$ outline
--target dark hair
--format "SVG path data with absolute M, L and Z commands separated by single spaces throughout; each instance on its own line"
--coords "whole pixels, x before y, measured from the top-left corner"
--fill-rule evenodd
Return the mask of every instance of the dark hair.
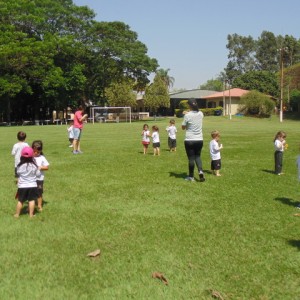
M 41 152 L 39 153 L 42 155 L 44 155 L 42 149 L 43 151 L 43 142 L 40 140 L 36 140 L 32 142 L 32 149 L 35 150 L 35 149 Z
M 19 131 L 17 134 L 17 139 L 20 141 L 24 141 L 26 138 L 26 133 L 22 131 Z
M 193 111 L 199 111 L 198 106 L 196 99 L 192 98 L 188 100 L 188 104 Z
M 145 126 L 147 126 L 149 128 L 148 124 L 144 124 L 143 127 L 144 130 Z
M 27 157 L 21 156 L 20 159 L 20 161 L 18 165 L 16 166 L 18 167 L 26 163 L 28 164 L 30 163 L 34 164 L 38 169 L 38 167 L 33 157 Z
M 152 130 L 159 131 L 159 129 L 155 124 L 153 127 L 152 125 Z

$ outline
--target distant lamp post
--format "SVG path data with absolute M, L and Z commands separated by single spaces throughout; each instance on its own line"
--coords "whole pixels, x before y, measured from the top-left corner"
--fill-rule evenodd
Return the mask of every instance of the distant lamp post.
M 229 104 L 228 111 L 230 121 L 232 119 L 231 110 L 231 93 L 230 88 L 231 90 L 231 85 L 229 80 L 225 80 L 225 88 L 229 87 L 228 88 L 229 96 Z M 228 83 L 228 87 L 227 85 Z
M 278 49 L 278 50 L 280 53 L 280 122 L 283 122 L 283 84 L 284 80 L 283 63 L 283 54 L 288 52 L 288 48 L 286 47 Z

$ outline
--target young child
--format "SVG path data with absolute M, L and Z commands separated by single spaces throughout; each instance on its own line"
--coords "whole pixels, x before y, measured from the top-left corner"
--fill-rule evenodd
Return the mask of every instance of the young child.
M 156 125 L 152 126 L 152 138 L 153 144 L 154 154 L 153 154 L 154 156 L 157 155 L 159 156 L 160 154 L 160 144 L 159 129 Z
M 176 137 L 177 129 L 175 125 L 175 120 L 173 119 L 171 119 L 169 123 L 169 125 L 166 129 L 166 130 L 168 133 L 168 143 L 170 151 L 171 152 L 176 152 Z
M 220 151 L 223 147 L 223 145 L 221 144 L 219 144 L 220 135 L 219 131 L 215 130 L 216 131 L 212 131 L 211 134 L 212 139 L 210 142 L 210 147 L 211 165 L 211 169 L 214 175 L 219 176 L 221 176 L 220 172 L 219 174 L 221 167 L 221 156 Z
M 283 157 L 283 153 L 286 148 L 287 150 L 287 145 L 285 140 L 286 136 L 286 133 L 283 131 L 278 131 L 275 136 L 274 140 L 275 154 L 274 152 L 275 166 L 275 174 L 278 175 L 282 175 Z
M 34 159 L 40 171 L 39 177 L 38 175 L 37 178 L 37 182 L 38 196 L 37 203 L 38 209 L 41 213 L 42 209 L 43 199 L 43 195 L 44 175 L 44 171 L 48 170 L 49 168 L 49 164 L 43 153 L 43 144 L 41 140 L 37 140 L 32 142 L 32 148 L 34 152 Z
M 22 131 L 19 131 L 17 134 L 17 136 L 18 142 L 13 146 L 11 154 L 14 156 L 15 162 L 14 167 L 15 165 L 15 176 L 17 179 L 17 167 L 20 162 L 21 152 L 24 147 L 28 147 L 29 145 L 25 142 L 26 138 L 26 133 Z
M 34 212 L 35 202 L 38 198 L 37 183 L 37 178 L 40 174 L 39 168 L 35 162 L 33 156 L 33 149 L 29 147 L 24 147 L 21 152 L 20 162 L 17 167 L 17 173 L 19 178 L 18 181 L 18 188 L 16 197 L 18 201 L 16 209 L 15 217 L 18 218 L 21 212 L 24 202 L 28 200 L 29 206 L 29 216 L 32 217 L 34 216 Z
M 148 124 L 144 124 L 143 126 L 143 130 L 141 135 L 142 137 L 143 151 L 144 155 L 147 153 L 148 147 L 150 143 L 150 137 L 151 137 L 149 129 Z
M 74 122 L 72 119 L 69 124 L 69 127 L 67 128 L 69 141 L 70 142 L 69 147 L 73 147 L 74 134 L 73 133 L 73 126 Z

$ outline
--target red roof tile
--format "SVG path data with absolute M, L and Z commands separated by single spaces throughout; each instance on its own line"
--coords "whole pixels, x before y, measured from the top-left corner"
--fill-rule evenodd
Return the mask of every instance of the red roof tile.
M 210 95 L 205 97 L 205 99 L 209 99 L 220 98 L 224 96 L 227 97 L 229 97 L 229 90 L 230 92 L 230 96 L 233 97 L 240 97 L 249 92 L 248 90 L 244 90 L 239 88 L 232 88 L 234 89 L 227 90 Z

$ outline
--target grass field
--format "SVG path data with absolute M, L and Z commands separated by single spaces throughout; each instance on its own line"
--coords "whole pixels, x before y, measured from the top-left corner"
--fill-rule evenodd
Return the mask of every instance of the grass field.
M 207 117 L 204 121 L 204 147 L 202 157 L 206 178 L 205 182 L 186 182 L 187 160 L 183 147 L 184 133 L 181 129 L 181 119 L 175 120 L 178 131 L 176 153 L 168 153 L 165 128 L 168 124 L 168 119 L 148 122 L 151 127 L 154 123 L 160 127 L 161 145 L 161 156 L 153 156 L 151 147 L 148 155 L 142 155 L 141 134 L 143 123 L 89 124 L 85 126 L 82 141 L 83 155 L 73 155 L 68 147 L 66 125 L 10 127 L 0 127 L 0 222 L 1 244 L 0 299 L 212 299 L 215 292 L 225 299 L 300 299 L 300 218 L 293 215 L 299 211 L 296 207 L 300 202 L 299 186 L 295 161 L 299 151 L 299 121 L 289 120 L 279 123 L 277 118 L 266 119 Z M 51 166 L 45 177 L 44 210 L 31 220 L 26 214 L 14 219 L 16 186 L 13 174 L 13 158 L 10 154 L 18 130 L 25 130 L 29 144 L 35 139 L 42 139 L 44 143 L 44 153 Z M 210 132 L 215 129 L 220 130 L 223 145 L 221 178 L 209 174 L 210 160 L 208 148 Z M 273 137 L 278 130 L 286 130 L 289 148 L 284 154 L 284 176 L 273 175 Z M 150 276 L 155 271 L 162 272 L 169 281 L 168 286 Z M 101 255 L 90 259 L 87 254 L 96 249 L 101 249 Z

